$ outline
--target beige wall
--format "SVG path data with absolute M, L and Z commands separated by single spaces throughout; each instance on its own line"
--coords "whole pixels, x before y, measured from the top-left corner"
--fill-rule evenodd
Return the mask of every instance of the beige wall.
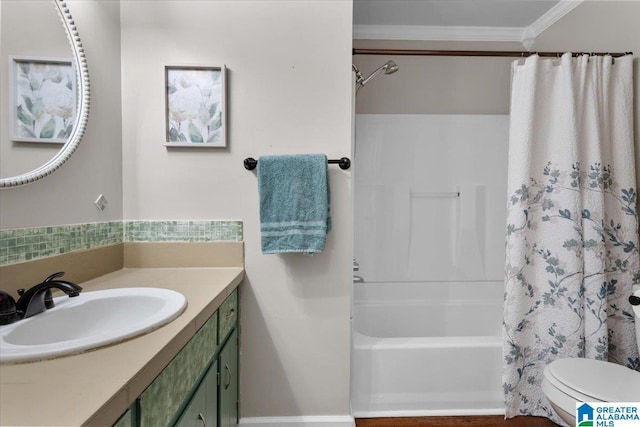
M 399 71 L 391 75 L 378 75 L 358 91 L 356 103 L 356 113 L 365 114 L 508 114 L 509 100 L 510 58 L 491 58 L 365 55 L 355 55 L 352 60 L 365 77 L 389 59 L 393 60 L 400 66 Z M 458 50 L 518 50 L 522 48 L 519 44 L 507 43 L 476 43 L 397 41 L 382 40 L 354 40 L 354 48 L 425 49 Z
M 53 174 L 38 182 L 21 187 L 0 190 L 0 229 L 118 220 L 122 218 L 122 168 L 120 74 L 120 48 L 119 3 L 110 1 L 84 0 L 73 0 L 67 2 L 78 28 L 86 52 L 90 75 L 92 100 L 87 130 L 82 142 L 70 160 Z M 2 91 L 2 140 L 7 134 L 8 100 L 5 96 L 6 55 L 43 55 L 39 49 L 29 50 L 24 46 L 15 46 L 11 43 L 24 34 L 36 35 L 40 43 L 48 44 L 49 37 L 39 29 L 13 28 L 3 12 L 2 17 Z M 104 194 L 110 203 L 104 211 L 100 211 L 92 204 L 99 194 Z M 41 0 L 33 3 L 48 5 L 55 20 L 60 21 L 50 2 Z M 68 53 L 60 53 L 55 55 L 70 56 L 70 48 Z M 57 22 L 63 35 L 62 24 Z M 13 0 L 8 3 L 23 3 Z M 5 34 L 5 30 L 10 30 L 10 35 Z M 1 2 L 4 9 L 6 0 Z M 30 150 L 39 150 L 36 146 Z
M 243 158 L 271 154 L 324 152 L 332 159 L 348 155 L 351 148 L 351 1 L 317 0 L 277 1 L 124 1 L 121 5 L 122 27 L 124 219 L 243 219 L 247 278 L 241 290 L 241 415 L 245 417 L 316 415 L 345 415 L 349 413 L 349 324 L 352 242 L 351 173 L 330 167 L 334 227 L 324 252 L 312 257 L 300 255 L 261 255 L 256 175 L 242 168 Z M 201 65 L 218 66 L 224 64 L 228 67 L 229 148 L 223 149 L 168 149 L 164 147 L 164 65 Z

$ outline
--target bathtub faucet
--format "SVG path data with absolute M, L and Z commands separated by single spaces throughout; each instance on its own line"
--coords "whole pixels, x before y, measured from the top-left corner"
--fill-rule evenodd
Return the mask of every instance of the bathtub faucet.
M 356 260 L 354 256 L 353 261 L 353 272 L 358 272 L 360 269 L 359 263 Z M 364 283 L 364 279 L 360 276 L 354 275 L 353 278 L 353 283 Z

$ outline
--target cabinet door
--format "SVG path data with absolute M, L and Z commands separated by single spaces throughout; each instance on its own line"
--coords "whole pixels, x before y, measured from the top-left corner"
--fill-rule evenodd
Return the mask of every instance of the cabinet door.
M 224 341 L 227 335 L 236 325 L 238 314 L 238 291 L 234 290 L 232 294 L 227 297 L 220 307 L 219 312 L 219 321 L 218 344 Z
M 220 365 L 220 405 L 219 409 L 220 413 L 220 422 L 219 427 L 228 427 L 237 426 L 238 422 L 238 374 L 238 333 L 236 328 L 233 332 L 220 353 L 220 357 L 219 361 Z
M 177 417 L 180 409 L 195 387 L 198 380 L 209 365 L 216 351 L 218 315 L 216 311 L 142 394 L 139 399 L 140 409 L 140 427 L 161 427 L 173 424 L 173 420 Z
M 216 427 L 218 415 L 217 407 L 218 403 L 218 386 L 217 381 L 218 363 L 216 360 L 209 370 L 202 383 L 205 388 L 205 405 L 203 414 L 206 422 L 206 427 Z
M 135 421 L 133 417 L 133 411 L 130 409 L 125 412 L 125 413 L 114 425 L 113 427 L 132 427 L 135 425 Z
M 205 388 L 200 386 L 183 412 L 181 417 L 175 425 L 175 427 L 203 427 L 205 424 L 204 414 L 202 414 L 205 403 Z
M 174 427 L 215 427 L 217 423 L 217 361 L 210 368 L 178 421 Z

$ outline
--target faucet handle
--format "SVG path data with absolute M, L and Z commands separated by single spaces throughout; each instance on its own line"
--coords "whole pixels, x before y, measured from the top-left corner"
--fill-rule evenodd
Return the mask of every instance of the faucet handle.
M 0 291 L 0 325 L 7 325 L 15 322 L 21 318 L 17 311 L 16 304 L 15 300 L 7 293 L 3 291 Z
M 45 307 L 48 309 L 54 307 L 55 305 L 52 294 L 49 288 L 45 292 L 44 297 Z M 21 296 L 25 293 L 25 288 L 21 288 L 17 290 L 18 295 Z M 46 279 L 45 282 L 47 281 Z

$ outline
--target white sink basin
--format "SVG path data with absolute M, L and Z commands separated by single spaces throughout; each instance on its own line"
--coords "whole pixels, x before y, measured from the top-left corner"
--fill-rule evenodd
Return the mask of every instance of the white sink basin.
M 81 352 L 117 342 L 144 334 L 172 321 L 182 313 L 186 306 L 186 298 L 181 294 L 171 290 L 156 288 L 119 288 L 107 290 L 82 292 L 79 296 L 71 298 L 65 296 L 54 298 L 55 306 L 47 311 L 6 326 L 0 326 L 0 362 L 21 362 L 47 359 Z

